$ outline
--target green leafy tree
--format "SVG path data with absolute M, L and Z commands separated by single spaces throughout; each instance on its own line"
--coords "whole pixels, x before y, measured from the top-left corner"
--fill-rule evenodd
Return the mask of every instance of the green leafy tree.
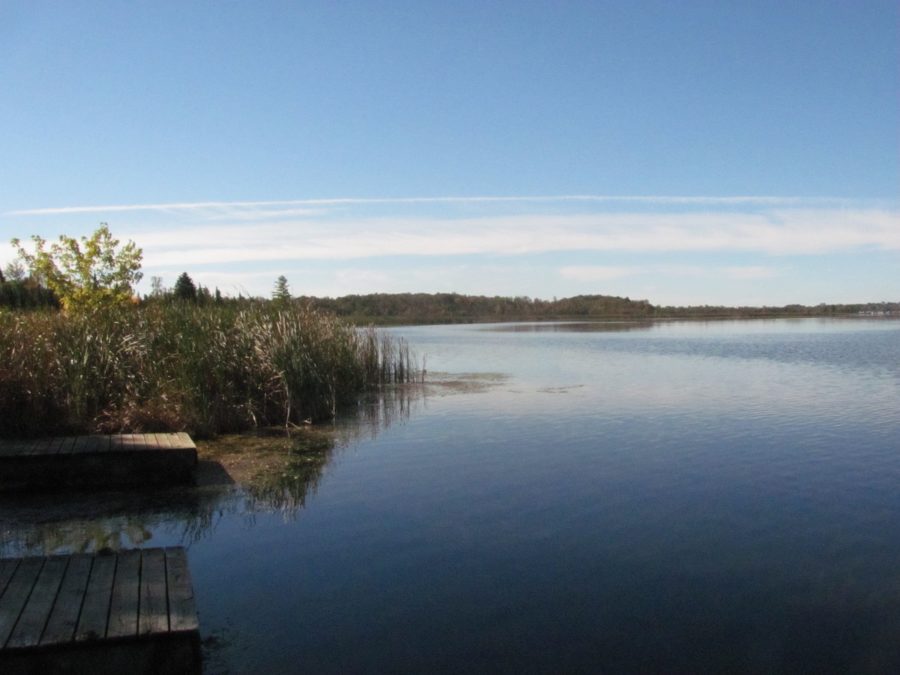
M 193 281 L 187 272 L 183 272 L 178 278 L 173 289 L 173 293 L 176 298 L 187 301 L 195 302 L 197 298 L 197 290 Z
M 280 303 L 286 303 L 291 299 L 291 295 L 287 279 L 284 275 L 280 275 L 277 279 L 272 294 L 272 299 Z
M 107 223 L 103 223 L 90 237 L 83 237 L 79 240 L 63 235 L 48 247 L 48 242 L 36 235 L 31 237 L 34 244 L 34 252 L 27 251 L 18 239 L 12 239 L 12 245 L 17 249 L 20 261 L 29 269 L 31 278 L 52 291 L 59 299 L 64 309 L 70 312 L 88 311 L 102 307 L 131 304 L 133 296 L 133 287 L 142 277 L 141 269 L 142 251 L 131 241 L 120 247 L 120 242 L 111 235 Z

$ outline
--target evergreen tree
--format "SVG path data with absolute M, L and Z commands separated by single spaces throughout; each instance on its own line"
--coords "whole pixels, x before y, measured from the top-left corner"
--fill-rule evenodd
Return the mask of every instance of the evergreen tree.
M 272 299 L 276 301 L 284 303 L 290 300 L 291 296 L 287 279 L 284 275 L 280 275 L 277 279 L 272 294 Z
M 198 305 L 204 306 L 212 302 L 212 295 L 208 288 L 201 285 L 197 286 L 196 298 Z
M 196 301 L 197 295 L 195 284 L 187 272 L 183 272 L 176 281 L 173 291 L 175 297 L 179 299 L 193 302 Z
M 59 300 L 52 291 L 39 285 L 32 278 L 24 281 L 13 279 L 6 279 L 5 283 L 0 284 L 0 307 L 14 308 L 59 307 Z

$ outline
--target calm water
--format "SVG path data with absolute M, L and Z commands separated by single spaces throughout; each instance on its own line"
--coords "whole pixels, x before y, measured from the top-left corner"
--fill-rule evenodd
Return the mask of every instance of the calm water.
M 434 385 L 392 398 L 338 423 L 343 439 L 316 481 L 280 500 L 223 487 L 83 499 L 73 508 L 40 499 L 0 503 L 3 553 L 182 543 L 188 547 L 210 672 L 507 672 L 511 673 L 900 672 L 900 321 L 781 320 L 721 323 L 484 325 L 398 329 L 426 359 Z

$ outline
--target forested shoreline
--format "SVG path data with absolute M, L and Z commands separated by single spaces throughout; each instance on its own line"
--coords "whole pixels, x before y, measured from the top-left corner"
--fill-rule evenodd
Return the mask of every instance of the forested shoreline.
M 527 297 L 475 296 L 452 293 L 422 293 L 380 294 L 351 295 L 335 298 L 300 297 L 295 300 L 356 323 L 405 324 L 561 320 L 619 320 L 799 317 L 873 315 L 900 316 L 900 302 L 874 302 L 870 303 L 769 306 L 758 307 L 738 306 L 656 306 L 647 301 L 604 295 L 581 295 L 568 298 L 545 300 Z
M 296 296 L 285 295 L 268 298 L 223 295 L 219 290 L 197 285 L 185 274 L 172 290 L 134 297 L 134 304 L 148 305 L 187 301 L 201 306 L 215 304 L 247 306 L 271 302 L 309 307 L 362 325 L 373 324 L 385 325 L 560 320 L 699 319 L 854 316 L 900 316 L 900 302 L 821 303 L 816 305 L 751 306 L 697 305 L 680 306 L 654 305 L 648 301 L 598 294 L 547 300 L 522 296 L 481 296 L 452 293 L 388 293 L 354 294 L 337 297 Z M 59 308 L 60 302 L 53 292 L 28 278 L 0 281 L 0 308 L 19 309 Z

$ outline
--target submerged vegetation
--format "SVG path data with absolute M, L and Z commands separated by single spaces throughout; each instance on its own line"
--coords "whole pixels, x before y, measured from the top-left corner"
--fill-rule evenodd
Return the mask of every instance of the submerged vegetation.
M 105 308 L 82 313 L 42 312 L 0 312 L 0 435 L 25 435 L 41 433 L 190 430 L 193 434 L 206 435 L 261 426 L 295 424 L 327 418 L 367 390 L 415 378 L 416 367 L 405 343 L 370 329 L 360 330 L 314 309 L 297 305 L 285 310 L 266 303 L 198 306 L 184 302 L 125 308 Z

